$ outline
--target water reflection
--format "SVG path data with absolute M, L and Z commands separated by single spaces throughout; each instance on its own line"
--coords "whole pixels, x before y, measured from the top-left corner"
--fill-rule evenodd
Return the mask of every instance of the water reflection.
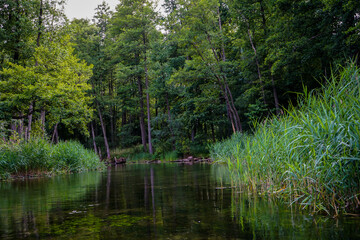
M 61 177 L 0 184 L 0 239 L 7 239 L 111 239 L 322 239 L 354 239 L 359 236 L 359 219 L 344 219 L 336 221 L 328 218 L 313 218 L 309 215 L 299 214 L 277 203 L 249 196 L 240 195 L 237 189 L 232 188 L 226 169 L 219 166 L 195 165 L 159 164 L 161 165 L 136 165 L 118 166 L 101 173 L 80 174 Z

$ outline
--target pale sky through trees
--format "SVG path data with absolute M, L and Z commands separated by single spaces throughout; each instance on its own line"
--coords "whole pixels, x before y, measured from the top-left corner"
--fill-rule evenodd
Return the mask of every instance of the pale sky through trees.
M 65 12 L 68 18 L 71 20 L 74 18 L 86 18 L 90 19 L 94 16 L 95 10 L 96 7 L 104 1 L 104 0 L 72 0 L 67 0 L 67 4 L 65 8 Z M 105 0 L 110 7 L 112 11 L 114 10 L 116 5 L 118 4 L 119 0 Z M 163 1 L 161 0 L 159 1 L 159 6 L 161 5 Z

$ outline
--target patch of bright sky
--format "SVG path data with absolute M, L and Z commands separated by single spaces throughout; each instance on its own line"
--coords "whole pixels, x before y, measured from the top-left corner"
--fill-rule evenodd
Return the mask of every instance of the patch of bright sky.
M 92 19 L 92 16 L 93 18 L 95 12 L 95 8 L 105 0 L 103 0 L 67 0 L 67 4 L 65 7 L 65 12 L 70 21 L 74 18 L 85 18 Z M 104 1 L 107 2 L 113 12 L 115 10 L 115 6 L 119 3 L 119 0 L 106 0 Z M 158 6 L 161 6 L 163 0 L 159 0 Z

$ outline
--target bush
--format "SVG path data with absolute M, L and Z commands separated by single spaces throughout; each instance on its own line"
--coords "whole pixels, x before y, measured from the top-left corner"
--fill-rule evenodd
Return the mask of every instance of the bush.
M 93 152 L 86 149 L 79 143 L 74 141 L 62 142 L 54 145 L 42 139 L 35 139 L 27 142 L 21 142 L 17 144 L 8 143 L 0 145 L 0 178 L 6 178 L 10 175 L 36 175 L 44 173 L 76 172 L 100 169 L 104 167 L 103 163 L 101 163 L 99 157 Z

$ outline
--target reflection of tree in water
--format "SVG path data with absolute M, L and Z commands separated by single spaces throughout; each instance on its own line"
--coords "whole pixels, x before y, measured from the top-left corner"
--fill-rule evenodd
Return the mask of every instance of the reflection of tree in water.
M 226 171 L 213 169 L 218 166 L 202 165 L 192 165 L 163 164 L 159 165 L 136 165 L 118 166 L 88 179 L 81 179 L 81 175 L 66 178 L 62 177 L 51 185 L 54 190 L 49 190 L 46 184 L 35 184 L 20 188 L 13 185 L 7 191 L 19 192 L 20 196 L 24 189 L 28 189 L 28 196 L 35 196 L 35 200 L 26 203 L 24 197 L 13 205 L 17 207 L 22 200 L 24 205 L 34 204 L 31 209 L 18 207 L 18 209 L 5 216 L 1 213 L 0 238 L 8 236 L 15 238 L 21 238 L 27 235 L 31 238 L 78 239 L 231 239 L 297 239 L 338 238 L 345 231 L 356 233 L 356 224 L 343 227 L 340 220 L 338 229 L 330 227 L 336 223 L 331 219 L 315 224 L 313 218 L 307 215 L 291 214 L 291 209 L 283 208 L 278 203 L 241 195 L 226 182 Z M 48 204 L 47 211 L 41 211 L 41 207 L 34 202 L 40 199 L 40 205 Z M 65 196 L 57 196 L 50 192 L 64 192 Z M 2 200 L 2 212 L 7 207 L 11 209 L 11 204 L 4 205 Z
M 54 213 L 62 212 L 62 208 L 73 201 L 83 198 L 89 190 L 94 188 L 100 181 L 101 173 L 95 172 L 90 173 L 76 174 L 65 176 L 58 176 L 50 178 L 40 178 L 14 181 L 12 182 L 0 182 L 0 239 L 4 235 L 10 234 L 18 236 L 15 238 L 20 238 L 31 234 L 37 237 L 40 226 L 47 225 L 51 220 Z

